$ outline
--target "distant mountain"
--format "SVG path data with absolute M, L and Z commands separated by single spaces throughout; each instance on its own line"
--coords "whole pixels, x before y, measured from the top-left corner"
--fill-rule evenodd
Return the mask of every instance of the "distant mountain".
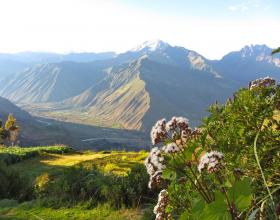
M 77 149 L 122 149 L 124 148 L 132 150 L 142 149 L 149 146 L 149 140 L 145 134 L 141 132 L 130 131 L 104 128 L 67 123 L 41 118 L 34 117 L 5 98 L 0 97 L 0 119 L 5 121 L 11 112 L 17 120 L 17 123 L 20 127 L 19 141 L 21 146 L 35 146 L 44 145 L 65 144 Z
M 89 62 L 97 60 L 101 60 L 113 58 L 116 54 L 113 52 L 90 53 L 86 52 L 80 53 L 58 54 L 58 53 L 36 52 L 22 52 L 18 53 L 10 54 L 0 53 L 0 61 L 7 60 L 19 62 L 24 63 L 31 63 L 36 64 L 40 63 L 61 62 L 65 61 L 82 62 Z
M 4 98 L 0 97 L 0 120 L 5 121 L 10 113 L 17 119 L 17 123 L 20 127 L 20 133 L 19 140 L 23 146 L 27 144 L 33 144 L 35 145 L 40 144 L 35 140 L 37 139 L 41 139 L 44 135 L 45 134 L 38 135 L 38 132 L 42 131 L 44 127 L 45 126 L 41 124 L 27 112 L 15 105 L 8 100 Z
M 164 117 L 170 117 L 174 115 L 182 115 L 188 117 L 194 125 L 198 124 L 201 118 L 206 115 L 206 108 L 215 101 L 224 101 L 231 95 L 233 91 L 241 86 L 246 86 L 248 81 L 263 76 L 270 75 L 278 79 L 280 78 L 280 65 L 279 56 L 270 56 L 271 49 L 264 45 L 246 46 L 242 50 L 230 53 L 219 60 L 209 60 L 194 51 L 189 50 L 182 47 L 173 46 L 159 40 L 154 41 L 148 41 L 126 52 L 108 58 L 85 63 L 79 62 L 55 62 L 35 65 L 21 72 L 8 77 L 4 80 L 0 80 L 0 95 L 14 101 L 35 115 L 53 118 L 59 120 L 101 126 L 143 130 L 148 132 L 155 120 Z
M 13 75 L 0 82 L 0 89 L 2 96 L 6 97 L 15 102 L 31 103 L 42 102 L 52 102 L 61 101 L 81 93 L 90 86 L 95 84 L 105 76 L 105 73 L 97 66 L 87 63 L 62 62 L 60 63 L 42 64 L 38 64 L 26 69 L 25 71 Z
M 35 65 L 40 64 L 56 63 L 72 61 L 73 62 L 91 62 L 97 60 L 102 60 L 111 59 L 117 55 L 113 52 L 91 53 L 78 53 L 60 54 L 54 53 L 32 52 L 23 52 L 19 53 L 11 54 L 0 53 L 0 80 L 10 75 L 20 72 L 24 71 L 26 68 L 31 67 Z
M 280 80 L 280 55 L 278 54 L 271 56 L 272 49 L 264 45 L 252 45 L 250 46 L 246 46 L 239 51 L 232 52 L 224 56 L 221 60 L 212 62 L 214 67 L 217 71 L 221 72 L 224 78 L 227 79 L 233 80 L 238 82 L 242 85 L 246 85 L 249 81 L 256 78 L 263 77 L 268 75 L 277 79 Z
M 33 117 L 27 112 L 21 109 L 17 106 L 12 103 L 8 100 L 4 98 L 0 97 L 0 119 L 6 119 L 9 114 L 11 113 L 20 121 L 24 120 L 28 120 L 32 121 L 33 119 Z
M 16 61 L 10 60 L 1 60 L 0 58 L 0 80 L 3 79 L 4 79 L 9 76 L 18 72 L 20 72 L 24 70 L 26 68 L 30 66 L 27 64 Z

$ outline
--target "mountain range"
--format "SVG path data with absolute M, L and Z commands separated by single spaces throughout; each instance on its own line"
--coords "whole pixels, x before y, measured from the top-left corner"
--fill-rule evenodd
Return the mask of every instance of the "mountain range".
M 164 117 L 169 118 L 176 114 L 187 117 L 194 126 L 198 125 L 201 118 L 207 114 L 206 110 L 209 105 L 215 101 L 224 102 L 238 87 L 247 86 L 248 81 L 268 75 L 280 80 L 280 55 L 270 56 L 272 49 L 264 45 L 256 45 L 246 46 L 239 51 L 231 52 L 219 60 L 210 60 L 195 51 L 176 46 L 172 46 L 165 42 L 157 40 L 155 41 L 148 41 L 124 53 L 118 54 L 111 52 L 98 54 L 92 53 L 70 54 L 64 55 L 44 53 L 0 54 L 0 96 L 7 98 L 32 114 L 37 116 L 75 123 L 135 130 L 149 131 L 156 120 Z
M 119 129 L 103 128 L 59 121 L 37 117 L 31 115 L 6 99 L 1 97 L 0 98 L 0 110 L 1 120 L 5 121 L 11 112 L 16 117 L 17 123 L 20 127 L 20 131 L 18 139 L 20 146 L 38 146 L 42 145 L 45 146 L 57 144 L 64 144 L 72 147 L 76 149 L 93 149 L 98 150 L 103 149 L 120 149 L 137 150 L 149 147 L 149 139 L 144 132 Z

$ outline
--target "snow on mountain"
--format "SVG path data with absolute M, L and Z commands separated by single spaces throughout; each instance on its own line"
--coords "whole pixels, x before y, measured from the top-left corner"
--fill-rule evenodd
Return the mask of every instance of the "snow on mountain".
M 139 45 L 131 50 L 133 52 L 139 52 L 145 50 L 150 51 L 163 50 L 170 46 L 169 44 L 160 40 L 152 40 L 150 41 L 146 41 L 143 43 Z

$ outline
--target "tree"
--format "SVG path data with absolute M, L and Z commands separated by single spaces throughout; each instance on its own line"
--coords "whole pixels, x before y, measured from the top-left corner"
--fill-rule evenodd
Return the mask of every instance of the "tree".
M 16 125 L 16 118 L 11 114 L 9 114 L 8 117 L 7 122 L 6 120 L 4 127 L 2 121 L 0 121 L 0 144 L 4 144 L 5 141 L 9 141 L 12 145 L 13 146 L 17 139 L 19 134 L 19 131 L 20 129 L 18 125 Z

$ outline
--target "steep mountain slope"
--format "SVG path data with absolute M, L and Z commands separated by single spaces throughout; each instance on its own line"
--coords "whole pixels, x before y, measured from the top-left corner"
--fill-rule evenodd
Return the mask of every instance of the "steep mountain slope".
M 27 112 L 21 109 L 12 103 L 8 100 L 4 98 L 0 97 L 0 113 L 1 119 L 6 119 L 9 114 L 12 113 L 17 119 L 21 121 L 22 120 L 34 120 L 32 116 Z
M 107 65 L 103 60 L 102 63 L 103 71 L 107 73 L 104 78 L 91 86 L 82 93 L 61 102 L 43 104 L 39 104 L 27 109 L 36 114 L 63 120 L 82 123 L 133 129 L 149 130 L 152 123 L 159 117 L 170 117 L 174 114 L 188 116 L 196 125 L 205 111 L 208 105 L 216 100 L 224 100 L 227 95 L 232 91 L 232 85 L 222 79 L 220 75 L 211 67 L 208 60 L 193 51 L 187 50 L 181 47 L 172 47 L 166 43 L 156 42 L 156 45 L 150 45 L 121 54 L 113 61 L 108 61 Z M 111 68 L 108 68 L 113 62 L 116 64 Z M 125 57 L 128 57 L 124 63 Z M 130 60 L 129 57 L 135 58 Z
M 30 66 L 27 64 L 16 61 L 10 60 L 1 60 L 0 58 L 0 80 L 2 80 L 11 75 L 22 71 L 28 67 Z
M 95 117 L 101 117 L 105 121 L 117 122 L 121 127 L 125 128 L 129 128 L 140 129 L 142 125 L 142 118 L 149 108 L 150 100 L 149 95 L 145 89 L 145 81 L 141 80 L 140 75 L 139 69 L 141 64 L 141 58 L 140 61 L 137 61 L 131 64 L 125 69 L 113 75 L 111 83 L 110 88 L 97 95 L 89 106 L 89 115 Z
M 253 45 L 249 46 L 246 46 L 239 51 L 232 52 L 224 56 L 221 60 L 213 62 L 213 66 L 220 72 L 223 73 L 224 78 L 233 80 L 237 81 L 241 85 L 245 85 L 251 80 L 256 78 L 263 77 L 268 75 L 277 79 L 280 80 L 280 55 L 278 54 L 271 56 L 272 49 L 264 45 Z
M 162 117 L 170 117 L 174 115 L 182 115 L 188 117 L 195 126 L 206 113 L 206 108 L 215 101 L 224 101 L 238 87 L 246 85 L 248 81 L 264 75 L 270 75 L 279 79 L 280 62 L 277 56 L 271 57 L 269 48 L 265 46 L 256 46 L 246 47 L 237 52 L 232 52 L 219 61 L 212 61 L 193 51 L 180 47 L 174 47 L 162 41 L 151 41 L 143 44 L 129 51 L 111 58 L 87 63 L 66 62 L 43 64 L 37 65 L 13 76 L 0 81 L 0 94 L 16 102 L 35 115 L 58 119 L 64 121 L 110 127 L 133 129 L 149 130 L 154 121 Z
M 40 123 L 28 113 L 12 103 L 8 100 L 4 98 L 0 97 L 0 119 L 4 121 L 5 121 L 10 113 L 14 115 L 17 120 L 17 124 L 21 125 L 20 126 L 20 133 L 19 140 L 23 145 L 28 144 L 40 144 L 35 140 L 41 138 L 45 135 L 42 134 L 41 137 L 39 135 L 40 131 L 43 131 L 46 125 Z
M 232 90 L 232 84 L 220 78 L 216 78 L 211 72 L 206 72 L 198 70 L 194 70 L 190 65 L 190 69 L 183 68 L 179 66 L 164 65 L 148 59 L 142 61 L 141 71 L 141 79 L 146 82 L 146 89 L 151 98 L 150 107 L 143 119 L 143 125 L 142 129 L 149 130 L 156 119 L 165 117 L 169 118 L 175 115 L 182 115 L 189 118 L 193 125 L 197 125 L 202 116 L 206 114 L 206 110 L 209 105 L 217 100 L 224 101 L 230 94 Z
M 124 147 L 128 149 L 142 149 L 149 146 L 149 140 L 145 134 L 141 132 L 104 128 L 68 123 L 41 118 L 33 117 L 28 113 L 4 98 L 0 97 L 0 119 L 5 121 L 9 113 L 11 113 L 15 116 L 20 127 L 20 133 L 19 140 L 21 146 L 35 146 L 44 145 L 65 144 L 77 149 L 123 149 Z
M 23 72 L 14 75 L 0 82 L 0 91 L 1 95 L 16 102 L 28 103 L 39 102 L 51 102 L 60 101 L 76 95 L 82 92 L 87 88 L 98 81 L 103 78 L 104 74 L 99 68 L 88 63 L 84 64 L 69 62 L 61 62 L 63 63 L 43 64 L 39 64 L 27 69 Z

